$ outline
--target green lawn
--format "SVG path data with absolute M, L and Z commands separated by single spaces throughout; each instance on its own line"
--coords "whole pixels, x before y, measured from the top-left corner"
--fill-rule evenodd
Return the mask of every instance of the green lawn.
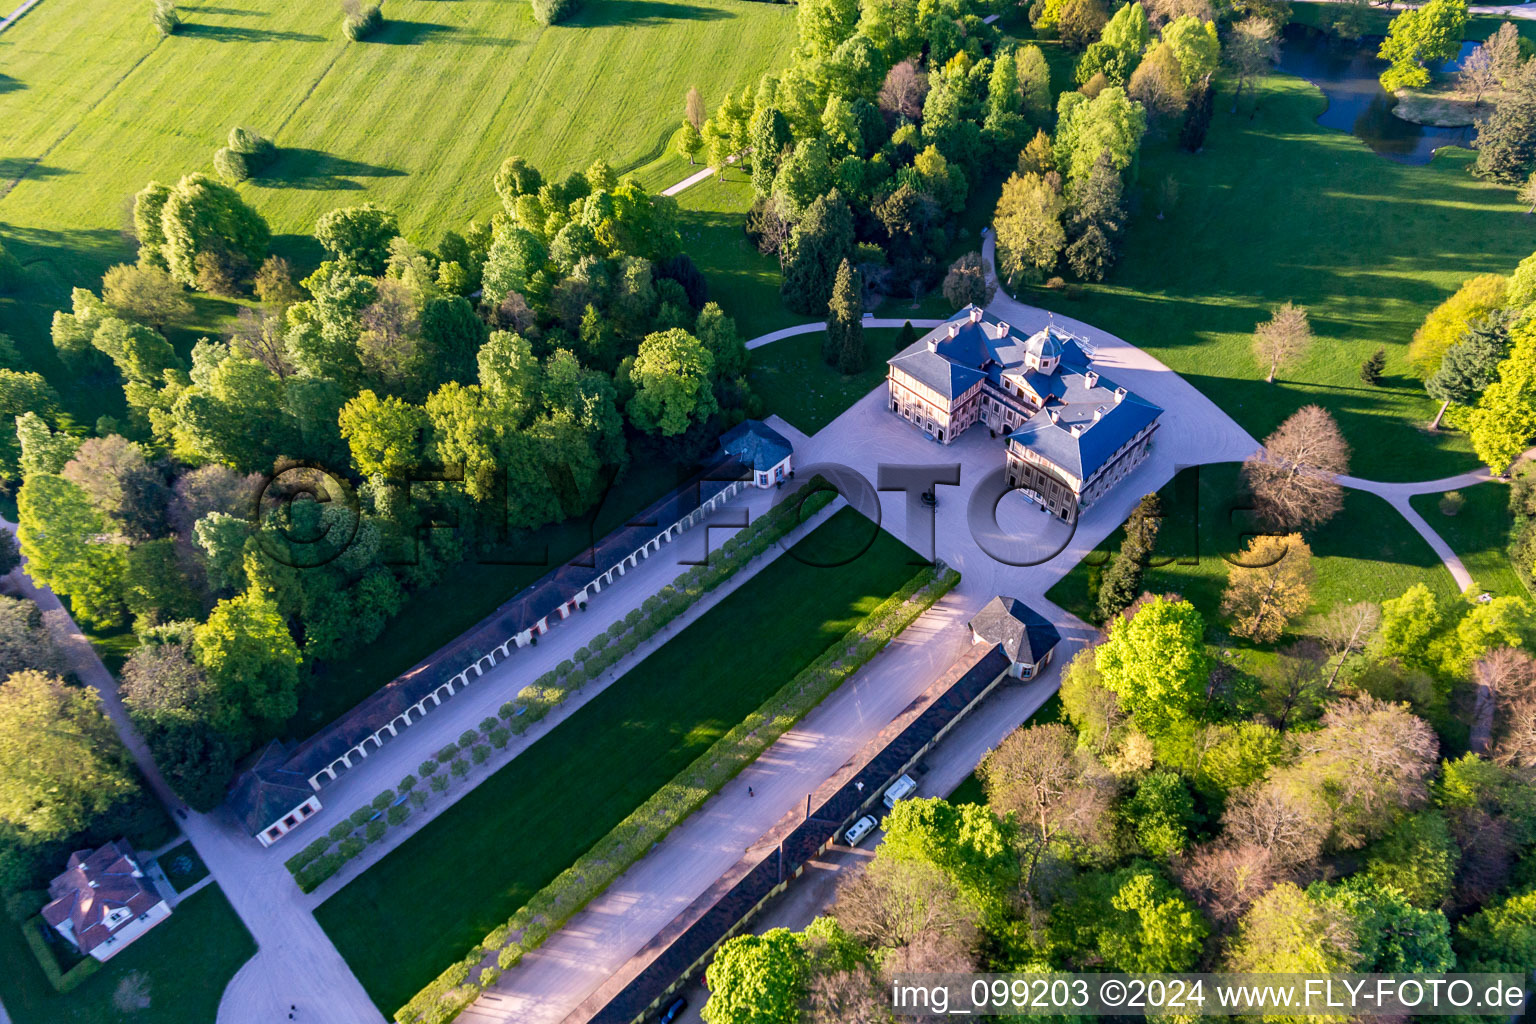
M 782 339 L 753 351 L 749 379 L 754 392 L 763 398 L 769 412 L 778 414 L 804 433 L 812 436 L 883 381 L 886 374 L 886 360 L 895 354 L 895 344 L 901 329 L 867 328 L 864 333 L 871 364 L 863 372 L 851 375 L 841 374 L 822 359 L 821 348 L 826 332 L 816 332 Z
M 208 869 L 189 841 L 183 842 L 157 858 L 157 862 L 171 884 L 178 892 L 183 892 L 208 875 Z
M 1226 463 L 1184 469 L 1161 492 L 1165 514 L 1157 544 L 1158 559 L 1167 563 L 1147 570 L 1142 587 L 1155 593 L 1176 592 L 1190 600 L 1213 624 L 1219 620 L 1219 606 L 1229 573 L 1224 556 L 1233 556 L 1247 544 L 1243 532 L 1255 529 L 1242 491 L 1239 463 Z M 1445 597 L 1456 596 L 1455 583 L 1423 538 L 1383 500 L 1366 492 L 1348 491 L 1342 512 L 1307 538 L 1314 555 L 1313 611 L 1320 611 L 1340 601 L 1381 600 L 1398 596 L 1415 583 L 1423 582 Z M 1106 565 L 1123 536 L 1119 530 L 1047 592 L 1052 602 L 1090 621 L 1097 595 L 1098 566 Z
M 151 29 L 148 6 L 50 0 L 0 38 L 0 237 L 31 270 L 30 288 L 0 302 L 0 322 L 86 421 L 116 407 L 115 386 L 69 380 L 53 358 L 46 329 L 53 309 L 68 305 L 71 286 L 97 287 L 106 266 L 132 257 L 125 233 L 131 197 L 145 182 L 210 169 L 212 155 L 234 124 L 247 125 L 275 139 L 284 153 L 263 179 L 241 188 L 272 225 L 276 249 L 308 265 L 317 257 L 308 233 L 321 212 L 370 199 L 394 209 L 406 234 L 425 244 L 496 208 L 490 178 L 504 156 L 521 153 L 547 174 L 560 176 L 602 158 L 623 169 L 655 160 L 681 117 L 684 94 L 697 85 L 709 106 L 785 63 L 794 38 L 793 10 L 780 5 L 719 0 L 591 0 L 573 21 L 551 29 L 538 25 L 522 0 L 390 0 L 385 31 L 365 42 L 349 44 L 341 36 L 335 3 L 180 3 L 185 26 L 164 41 Z M 198 330 L 233 310 L 226 302 L 200 304 Z
M 171 917 L 111 960 L 71 993 L 61 995 L 50 986 L 17 927 L 8 920 L 0 923 L 0 1001 L 15 1024 L 212 1024 L 226 984 L 257 948 L 220 889 L 215 884 L 178 905 Z
M 471 554 L 462 562 L 448 568 L 442 581 L 412 593 L 387 632 L 391 642 L 371 644 L 339 664 L 317 666 L 300 692 L 299 710 L 287 727 L 288 735 L 305 737 L 341 715 L 383 685 L 477 624 L 502 604 L 554 568 L 571 560 L 689 478 L 691 468 L 659 464 L 643 471 L 633 464 L 610 488 L 599 505 L 584 517 L 550 525 L 503 551 L 482 560 Z M 530 564 L 502 564 L 491 557 L 522 561 Z
M 1508 506 L 1509 492 L 1507 485 L 1491 482 L 1460 490 L 1466 502 L 1455 516 L 1446 516 L 1439 508 L 1441 496 L 1433 494 L 1419 495 L 1409 499 L 1412 505 L 1457 554 L 1473 577 L 1476 589 L 1500 596 L 1517 596 L 1530 599 L 1530 593 L 1511 566 L 1508 551 L 1509 535 L 1514 520 Z
M 913 575 L 915 554 L 853 511 L 844 509 L 793 550 L 809 562 L 845 561 L 873 537 L 869 551 L 836 568 L 815 568 L 790 555 L 782 556 L 376 865 L 319 907 L 317 917 L 380 1008 L 391 1013 L 519 906 Z
M 1476 464 L 1463 435 L 1422 431 L 1435 409 L 1406 365 L 1406 345 L 1425 314 L 1469 276 L 1489 272 L 1507 273 L 1536 247 L 1536 230 L 1511 191 L 1469 175 L 1470 152 L 1448 149 L 1427 166 L 1402 166 L 1376 155 L 1357 139 L 1314 123 L 1325 102 L 1319 90 L 1299 78 L 1274 74 L 1262 88 L 1256 111 L 1247 99 L 1234 117 L 1229 94 L 1221 94 L 1205 150 L 1196 156 L 1176 150 L 1168 141 L 1148 140 L 1139 165 L 1139 182 L 1148 188 L 1172 174 L 1181 185 L 1177 205 L 1159 221 L 1146 194 L 1129 230 L 1123 260 L 1105 284 L 1085 286 L 1080 299 L 1031 287 L 1022 298 L 1070 314 L 1145 348 L 1182 374 L 1260 439 L 1300 405 L 1318 402 L 1333 412 L 1356 453 L 1356 472 L 1378 479 L 1407 480 L 1448 475 Z M 1308 307 L 1318 339 L 1306 360 L 1268 386 L 1249 349 L 1252 327 L 1286 299 Z M 1359 380 L 1359 364 L 1380 346 L 1388 352 L 1387 378 L 1380 388 Z

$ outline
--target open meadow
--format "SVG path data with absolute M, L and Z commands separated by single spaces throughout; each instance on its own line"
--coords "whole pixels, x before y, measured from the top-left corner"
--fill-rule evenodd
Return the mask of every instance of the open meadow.
M 0 300 L 0 331 L 10 333 L 86 422 L 116 405 L 115 387 L 83 389 L 66 379 L 50 348 L 47 323 L 75 286 L 96 288 L 106 267 L 133 258 L 127 233 L 132 195 L 148 181 L 207 170 L 232 125 L 244 125 L 272 138 L 283 152 L 276 164 L 240 188 L 273 227 L 275 250 L 305 267 L 319 258 L 309 235 L 320 213 L 369 200 L 395 210 L 404 233 L 425 245 L 496 208 L 491 176 L 506 156 L 520 153 L 548 175 L 563 175 L 602 158 L 620 171 L 656 160 L 677 125 L 689 86 L 698 86 L 708 106 L 783 64 L 794 39 L 792 8 L 726 0 L 596 0 L 568 24 L 547 28 L 536 23 L 525 0 L 390 0 L 385 30 L 361 43 L 348 43 L 340 33 L 340 11 L 333 3 L 295 4 L 264 0 L 180 4 L 185 24 L 175 35 L 161 40 L 150 23 L 148 5 L 49 0 L 0 36 L 0 237 L 29 270 L 29 288 Z M 209 300 L 175 340 L 185 346 L 231 311 L 229 304 Z

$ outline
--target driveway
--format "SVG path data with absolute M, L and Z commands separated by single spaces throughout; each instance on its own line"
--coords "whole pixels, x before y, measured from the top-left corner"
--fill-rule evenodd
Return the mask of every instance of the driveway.
M 946 448 L 887 412 L 882 384 L 810 439 L 795 435 L 797 470 L 808 474 L 823 464 L 852 468 L 875 487 L 881 466 L 960 465 L 959 486 L 939 486 L 937 513 L 918 511 L 909 522 L 906 494 L 891 490 L 877 495 L 882 527 L 922 553 L 930 550 L 963 575 L 958 586 L 662 842 L 603 894 L 496 984 L 460 1019 L 471 1022 L 558 1023 L 721 875 L 755 841 L 933 682 L 970 642 L 965 624 L 986 601 L 1001 593 L 1021 598 L 1052 619 L 1068 641 L 1058 665 L 1094 631 L 1044 599 L 1044 592 L 1119 525 L 1142 495 L 1158 490 L 1183 466 L 1245 459 L 1260 446 L 1209 399 L 1145 352 L 1075 321 L 1057 317 L 1056 324 L 1086 337 L 1096 348 L 1095 366 L 1105 375 L 1165 409 L 1151 455 L 1110 494 L 1083 513 L 1074 531 L 1015 494 L 1004 498 L 997 508 L 997 525 L 973 531 L 971 522 L 991 518 L 970 508 L 977 485 L 1003 464 L 1002 441 L 975 427 Z M 1054 675 L 1031 686 L 1010 688 L 946 742 L 934 757 L 924 791 L 947 791 L 973 769 L 979 758 L 1055 692 Z M 999 295 L 989 309 L 1028 332 L 1043 327 L 1051 315 Z M 980 544 L 1007 549 L 1010 565 L 993 557 Z

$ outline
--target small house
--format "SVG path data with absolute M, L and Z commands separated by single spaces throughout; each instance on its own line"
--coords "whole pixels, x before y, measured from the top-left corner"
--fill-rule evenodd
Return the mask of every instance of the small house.
M 736 458 L 747 469 L 751 471 L 754 485 L 760 488 L 776 486 L 792 475 L 792 444 L 782 435 L 762 421 L 748 419 L 721 436 L 721 444 L 725 451 Z
M 1061 638 L 1059 632 L 1051 622 L 1015 598 L 998 596 L 986 604 L 969 623 L 974 643 L 1000 644 L 1011 661 L 1010 676 L 1025 680 L 1032 679 L 1045 669 Z
M 135 852 L 125 840 L 116 840 L 94 851 L 84 850 L 71 853 L 65 872 L 53 879 L 49 887 L 50 902 L 41 911 L 43 919 L 80 952 L 104 963 L 170 915 L 170 906 L 142 870 Z

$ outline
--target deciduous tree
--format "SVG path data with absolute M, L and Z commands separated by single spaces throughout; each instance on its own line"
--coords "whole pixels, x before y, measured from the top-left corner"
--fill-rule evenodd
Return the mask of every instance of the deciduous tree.
M 1259 643 L 1273 643 L 1296 616 L 1305 611 L 1311 601 L 1311 584 L 1314 577 L 1311 548 L 1299 534 L 1293 533 L 1285 536 L 1261 535 L 1253 537 L 1240 556 L 1229 563 L 1227 587 L 1222 600 L 1222 613 L 1231 617 L 1233 633 Z
M 1108 639 L 1097 648 L 1094 659 L 1107 687 L 1116 692 L 1123 707 L 1143 730 L 1154 736 L 1174 724 L 1196 718 L 1203 707 L 1212 664 L 1204 642 L 1205 624 L 1199 612 L 1187 601 L 1155 597 L 1126 619 L 1115 619 L 1111 626 Z
M 1343 493 L 1334 476 L 1348 472 L 1349 449 L 1330 414 L 1319 406 L 1309 404 L 1293 414 L 1265 440 L 1264 452 L 1244 462 L 1243 475 L 1253 494 L 1259 514 L 1273 525 L 1288 530 L 1305 529 L 1326 522 L 1342 508 Z

